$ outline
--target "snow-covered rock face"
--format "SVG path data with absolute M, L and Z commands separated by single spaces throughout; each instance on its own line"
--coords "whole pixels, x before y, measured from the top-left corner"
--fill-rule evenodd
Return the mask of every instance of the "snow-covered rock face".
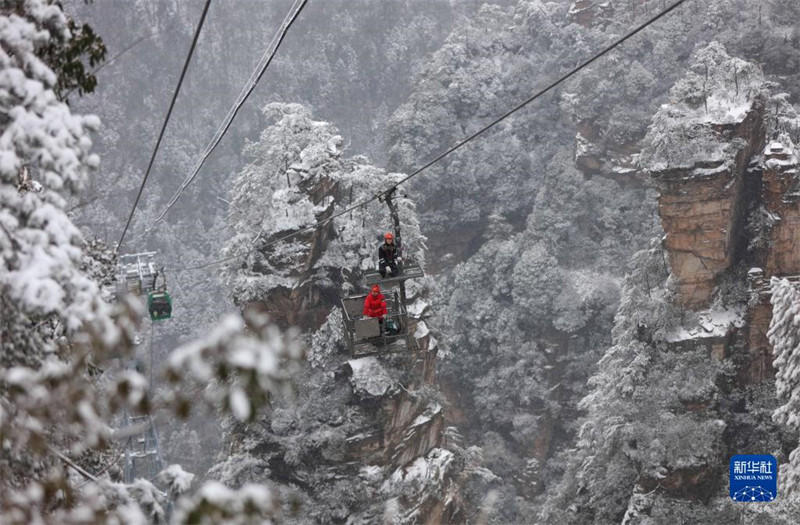
M 798 160 L 795 147 L 787 136 L 781 142 L 773 141 L 764 149 L 762 160 L 763 170 L 762 174 L 763 186 L 764 208 L 766 212 L 776 219 L 770 231 L 764 263 L 764 269 L 767 275 L 800 275 L 800 212 L 797 205 L 800 195 L 800 181 L 798 177 Z
M 756 65 L 728 56 L 721 44 L 713 43 L 696 54 L 692 70 L 671 89 L 671 102 L 658 111 L 644 140 L 640 161 L 642 166 L 650 171 L 659 190 L 659 212 L 666 235 L 664 242 L 669 254 L 670 264 L 676 283 L 678 305 L 694 309 L 709 306 L 714 291 L 716 278 L 733 264 L 744 246 L 744 222 L 747 204 L 744 200 L 746 170 L 751 158 L 763 149 L 765 133 L 763 114 L 766 100 L 764 76 Z
M 722 44 L 714 42 L 695 54 L 691 71 L 676 83 L 670 91 L 670 101 L 659 109 L 643 142 L 639 161 L 641 166 L 655 175 L 670 176 L 680 170 L 683 177 L 698 177 L 711 176 L 720 171 L 733 169 L 739 155 L 748 143 L 752 142 L 754 127 L 761 124 L 760 118 L 766 98 L 765 76 L 757 65 L 728 55 Z M 744 143 L 733 139 L 743 139 Z
M 374 497 L 396 469 L 409 465 L 443 445 L 444 409 L 422 385 L 432 386 L 437 344 L 423 318 L 429 314 L 428 283 L 422 279 L 407 282 L 407 296 L 412 305 L 409 328 L 419 344 L 418 353 L 348 359 L 342 332 L 342 312 L 337 306 L 342 295 L 362 292 L 362 272 L 376 265 L 378 243 L 386 231 L 394 231 L 387 205 L 376 201 L 335 218 L 324 226 L 280 240 L 328 218 L 391 187 L 403 176 L 376 168 L 364 157 L 345 158 L 343 141 L 331 124 L 313 120 L 309 112 L 297 104 L 271 104 L 263 110 L 275 122 L 245 151 L 255 159 L 233 181 L 229 222 L 234 237 L 226 246 L 227 254 L 249 253 L 226 268 L 225 277 L 239 306 L 257 306 L 280 323 L 298 326 L 310 337 L 309 366 L 297 375 L 297 402 L 285 406 L 279 402 L 269 416 L 227 433 L 226 439 L 235 454 L 212 469 L 212 476 L 230 485 L 263 480 L 301 486 L 313 519 L 323 522 L 362 514 L 371 523 L 375 508 L 384 504 Z M 424 265 L 424 243 L 413 202 L 400 192 L 394 197 L 401 217 L 404 257 Z M 424 497 L 398 503 L 398 512 L 413 511 Z M 246 406 L 230 398 L 234 413 L 252 413 Z M 441 516 L 461 500 L 452 497 L 452 504 L 441 504 Z M 440 493 L 430 494 L 431 508 L 443 499 Z M 439 473 L 451 485 L 449 470 Z
M 352 372 L 350 380 L 354 393 L 361 396 L 382 397 L 396 384 L 395 380 L 391 377 L 381 365 L 376 357 L 372 356 L 348 361 L 347 364 Z
M 723 310 L 713 309 L 699 312 L 697 316 L 697 323 L 685 326 L 679 326 L 667 334 L 666 340 L 675 347 L 695 348 L 701 345 L 707 347 L 714 358 L 721 360 L 726 356 L 726 343 L 735 331 L 746 325 L 744 307 L 738 306 Z
M 235 301 L 242 306 L 253 301 L 262 303 L 274 318 L 282 323 L 312 330 L 319 328 L 344 291 L 350 291 L 358 281 L 362 271 L 376 265 L 378 239 L 393 228 L 387 206 L 376 201 L 340 216 L 315 229 L 296 234 L 292 238 L 275 242 L 283 237 L 301 231 L 385 190 L 402 177 L 372 166 L 365 157 L 344 157 L 343 140 L 334 126 L 325 122 L 313 120 L 308 110 L 297 104 L 275 104 L 264 107 L 264 113 L 275 122 L 263 132 L 259 141 L 248 144 L 244 153 L 254 159 L 233 181 L 229 222 L 233 236 L 224 249 L 227 255 L 240 255 L 225 270 L 226 280 Z M 424 243 L 413 203 L 404 196 L 397 199 L 403 228 L 402 237 L 406 255 L 423 264 Z

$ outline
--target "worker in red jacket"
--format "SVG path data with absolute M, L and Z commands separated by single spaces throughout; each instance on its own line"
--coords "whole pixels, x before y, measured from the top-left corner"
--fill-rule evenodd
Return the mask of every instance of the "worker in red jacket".
M 387 308 L 385 298 L 381 291 L 380 286 L 376 284 L 372 287 L 371 291 L 367 296 L 364 303 L 363 315 L 373 318 L 377 317 L 382 323 L 384 316 L 387 316 Z

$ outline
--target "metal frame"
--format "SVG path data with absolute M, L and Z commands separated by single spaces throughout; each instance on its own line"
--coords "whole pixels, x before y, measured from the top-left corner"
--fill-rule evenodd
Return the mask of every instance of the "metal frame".
M 143 252 L 141 253 L 120 255 L 118 262 L 118 279 L 119 283 L 124 283 L 125 289 L 122 291 L 144 297 L 148 295 L 154 290 L 154 280 L 158 273 L 155 262 L 155 256 L 157 252 Z
M 384 319 L 393 319 L 399 322 L 401 329 L 398 334 L 390 335 L 380 329 L 378 318 L 364 318 L 362 314 L 364 301 L 368 294 L 361 295 L 349 296 L 342 299 L 343 320 L 345 337 L 351 356 L 358 357 L 377 354 L 411 352 L 419 349 L 415 339 L 410 333 L 407 312 L 400 299 L 394 293 L 386 298 L 388 312 Z
M 411 263 L 407 263 L 403 265 L 401 272 L 397 275 L 388 276 L 384 278 L 380 276 L 379 270 L 369 270 L 365 272 L 365 280 L 368 287 L 370 287 L 375 284 L 378 284 L 382 286 L 390 286 L 401 283 L 405 280 L 424 277 L 424 273 L 419 265 Z
M 125 477 L 126 483 L 132 483 L 135 479 L 140 478 L 151 480 L 164 469 L 164 463 L 162 458 L 158 436 L 154 420 L 151 415 L 133 416 L 126 414 L 126 427 L 146 424 L 146 428 L 140 433 L 129 438 L 125 451 Z
M 419 351 L 419 346 L 415 337 L 410 333 L 405 284 L 405 280 L 423 277 L 424 273 L 419 265 L 408 262 L 399 268 L 400 274 L 382 278 L 377 269 L 365 272 L 366 284 L 370 287 L 376 283 L 387 287 L 397 285 L 399 290 L 393 292 L 386 298 L 388 314 L 384 318 L 397 320 L 402 328 L 399 334 L 387 335 L 380 327 L 378 318 L 362 318 L 363 305 L 367 294 L 346 297 L 342 299 L 343 321 L 345 337 L 351 356 L 359 356 Z M 399 250 L 403 249 L 399 211 L 393 199 L 397 188 L 395 186 L 380 196 L 379 201 L 387 203 L 394 227 L 394 242 Z

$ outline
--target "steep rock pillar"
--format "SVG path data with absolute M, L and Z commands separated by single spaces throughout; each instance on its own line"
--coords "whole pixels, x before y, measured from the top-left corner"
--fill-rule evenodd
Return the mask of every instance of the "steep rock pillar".
M 706 124 L 708 134 L 723 143 L 715 151 L 724 153 L 724 156 L 698 162 L 691 166 L 651 171 L 659 193 L 659 212 L 665 233 L 664 243 L 669 255 L 671 269 L 676 281 L 678 305 L 695 310 L 706 307 L 710 304 L 718 275 L 730 267 L 741 251 L 744 238 L 742 234 L 746 207 L 743 197 L 744 180 L 750 158 L 762 149 L 764 140 L 763 117 L 763 103 L 757 103 L 741 122 L 721 125 Z
M 766 276 L 783 276 L 800 274 L 800 205 L 800 190 L 798 178 L 798 161 L 792 151 L 779 142 L 771 142 L 764 151 L 763 162 L 763 192 L 765 209 L 776 221 L 770 233 L 770 248 L 767 253 L 765 268 Z
M 765 149 L 761 160 L 762 174 L 762 196 L 764 211 L 768 216 L 772 225 L 768 232 L 762 232 L 768 239 L 765 252 L 760 258 L 764 263 L 764 269 L 754 268 L 750 270 L 749 283 L 751 292 L 758 295 L 758 300 L 748 308 L 747 324 L 749 328 L 749 366 L 742 368 L 747 377 L 740 378 L 746 383 L 754 384 L 774 376 L 772 349 L 767 334 L 772 317 L 772 307 L 768 288 L 770 276 L 779 276 L 794 279 L 800 274 L 800 182 L 798 178 L 798 159 L 793 153 L 793 147 L 773 140 Z
M 664 244 L 669 256 L 679 306 L 697 311 L 710 306 L 719 275 L 742 259 L 746 249 L 745 219 L 748 209 L 746 195 L 751 186 L 748 179 L 750 160 L 762 152 L 766 135 L 765 112 L 767 93 L 766 80 L 757 65 L 729 56 L 721 44 L 714 42 L 696 52 L 690 71 L 670 89 L 669 102 L 660 107 L 642 143 L 639 165 L 650 173 L 659 193 L 659 212 L 665 233 Z

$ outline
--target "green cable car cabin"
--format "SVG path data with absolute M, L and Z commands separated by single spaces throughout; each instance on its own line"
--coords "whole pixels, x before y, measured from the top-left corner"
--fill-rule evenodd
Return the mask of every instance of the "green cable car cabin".
M 152 321 L 158 321 L 170 319 L 172 315 L 172 301 L 169 293 L 165 290 L 151 292 L 148 297 L 148 310 Z

